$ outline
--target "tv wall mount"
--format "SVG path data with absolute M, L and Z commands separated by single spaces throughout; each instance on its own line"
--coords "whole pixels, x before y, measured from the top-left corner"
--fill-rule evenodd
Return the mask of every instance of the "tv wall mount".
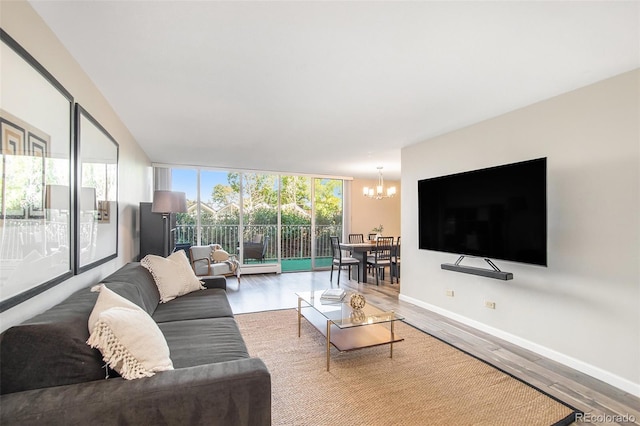
M 465 273 L 502 280 L 509 280 L 513 279 L 513 274 L 509 272 L 502 272 L 489 258 L 484 258 L 484 259 L 492 269 L 481 268 L 468 266 L 464 266 L 460 264 L 465 257 L 462 254 L 454 264 L 446 263 L 441 265 L 442 269 L 458 272 Z

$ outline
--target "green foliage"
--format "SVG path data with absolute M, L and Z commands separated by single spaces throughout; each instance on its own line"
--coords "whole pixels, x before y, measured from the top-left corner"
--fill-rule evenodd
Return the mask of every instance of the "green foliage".
M 301 176 L 281 176 L 281 199 L 283 205 L 290 204 L 294 204 L 306 210 L 310 213 L 311 199 L 310 200 L 309 181 L 310 178 Z
M 342 218 L 342 181 L 333 179 L 316 179 L 315 189 L 316 207 L 316 224 L 321 225 L 336 225 L 341 224 Z
M 216 215 L 203 210 L 201 214 L 201 224 L 239 224 L 239 212 L 237 208 L 228 207 L 239 203 L 240 195 L 240 184 L 242 178 L 243 200 L 245 216 L 244 224 L 277 224 L 278 184 L 278 176 L 269 174 L 228 172 L 227 177 L 228 185 L 218 184 L 212 188 L 211 197 L 213 208 L 220 212 Z M 311 201 L 310 178 L 302 176 L 280 176 L 281 193 L 280 198 L 283 206 L 297 206 L 297 208 L 282 208 L 281 219 L 283 225 L 306 225 L 311 223 Z M 340 225 L 342 221 L 342 181 L 333 179 L 314 179 L 316 223 L 320 225 Z M 179 224 L 195 224 L 195 217 L 182 213 L 179 217 Z
M 189 213 L 177 213 L 176 216 L 176 223 L 182 225 L 195 225 L 196 223 L 196 216 Z
M 311 223 L 310 217 L 299 212 L 295 210 L 289 209 L 284 209 L 281 213 L 281 223 L 284 225 L 307 225 Z
M 248 215 L 245 215 L 245 223 L 252 224 L 258 224 L 262 225 L 269 224 L 277 224 L 277 213 L 275 209 L 268 207 L 260 207 L 254 209 L 250 211 Z
M 227 185 L 217 184 L 212 188 L 211 198 L 214 209 L 218 210 L 225 206 L 230 204 L 237 203 L 239 199 L 237 195 L 238 193 L 234 191 L 232 187 Z

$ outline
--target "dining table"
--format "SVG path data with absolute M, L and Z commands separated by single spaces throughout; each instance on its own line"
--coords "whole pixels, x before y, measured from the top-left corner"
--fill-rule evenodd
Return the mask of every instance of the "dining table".
M 366 241 L 362 243 L 352 243 L 344 242 L 340 243 L 340 249 L 351 252 L 352 257 L 359 260 L 358 267 L 358 276 L 355 275 L 356 271 L 352 269 L 352 276 L 349 278 L 356 280 L 359 275 L 361 282 L 367 283 L 367 259 L 368 253 L 376 248 L 376 241 Z

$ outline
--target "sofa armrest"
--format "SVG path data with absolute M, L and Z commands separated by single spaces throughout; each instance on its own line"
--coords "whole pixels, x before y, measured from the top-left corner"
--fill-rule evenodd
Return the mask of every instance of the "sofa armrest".
M 204 365 L 161 372 L 152 377 L 127 381 L 121 378 L 116 378 L 57 387 L 53 387 L 2 395 L 0 399 L 0 421 L 1 425 L 62 424 L 128 424 L 203 425 L 271 425 L 271 376 L 264 363 L 258 357 L 238 360 Z
M 226 284 L 227 284 L 225 276 L 210 276 L 206 277 L 198 277 L 198 279 L 204 283 L 204 285 L 207 289 L 216 288 L 220 288 L 226 291 Z

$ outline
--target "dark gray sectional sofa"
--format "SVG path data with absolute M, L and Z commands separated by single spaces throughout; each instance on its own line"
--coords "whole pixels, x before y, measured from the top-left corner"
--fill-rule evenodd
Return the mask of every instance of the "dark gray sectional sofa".
M 98 295 L 87 288 L 80 290 L 61 303 L 22 324 L 9 328 L 0 336 L 0 425 L 54 424 L 75 425 L 267 425 L 271 423 L 271 380 L 269 371 L 260 359 L 250 357 L 235 320 L 226 295 L 226 281 L 223 276 L 204 280 L 207 289 L 193 292 L 163 304 L 159 303 L 159 293 L 150 273 L 138 263 L 129 263 L 102 281 L 110 289 L 145 309 L 156 322 L 166 339 L 175 370 L 156 373 L 153 377 L 125 381 L 110 369 L 107 374 L 100 352 L 85 343 L 89 335 L 87 322 Z

